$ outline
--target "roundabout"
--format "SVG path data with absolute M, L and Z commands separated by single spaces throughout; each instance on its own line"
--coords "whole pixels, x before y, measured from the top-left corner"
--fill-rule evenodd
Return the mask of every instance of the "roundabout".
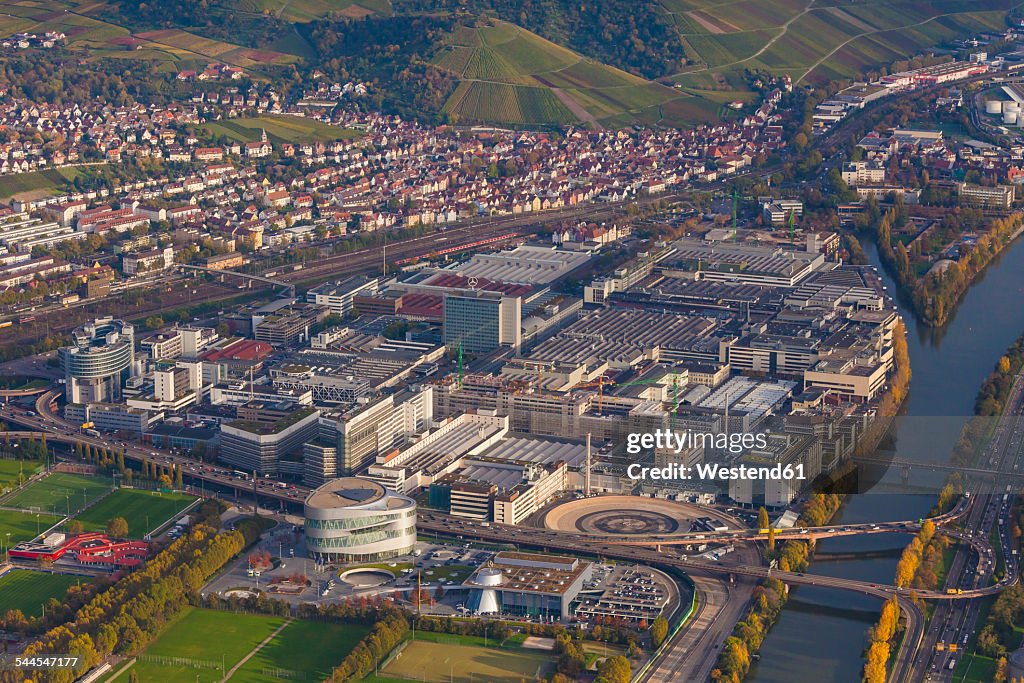
M 702 507 L 661 499 L 619 495 L 610 495 L 572 500 L 555 506 L 548 510 L 543 518 L 543 527 L 551 530 L 599 535 L 625 535 L 629 536 L 658 535 L 689 532 L 693 521 L 701 517 L 721 518 L 716 512 Z

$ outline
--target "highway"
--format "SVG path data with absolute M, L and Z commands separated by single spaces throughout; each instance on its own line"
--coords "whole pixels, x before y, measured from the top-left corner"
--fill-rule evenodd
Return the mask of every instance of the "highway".
M 646 546 L 602 542 L 586 534 L 493 524 L 485 526 L 473 521 L 422 508 L 418 513 L 418 525 L 421 529 L 441 534 L 495 543 L 504 543 L 577 554 L 583 553 L 603 557 L 679 569 L 685 572 L 716 575 L 750 576 L 758 578 L 772 577 L 790 585 L 808 585 L 852 591 L 884 598 L 911 592 L 893 585 L 869 583 L 857 580 L 783 571 L 759 565 L 725 563 L 674 555 Z M 942 601 L 964 601 L 997 593 L 1005 587 L 1005 582 L 989 586 L 949 593 L 937 590 L 916 590 L 912 593 L 919 598 Z
M 645 675 L 637 680 L 646 683 L 668 683 L 678 681 L 704 681 L 708 679 L 722 645 L 746 609 L 756 582 L 748 578 L 742 578 L 734 583 L 712 576 L 692 576 L 691 580 L 697 593 L 699 602 L 696 610 L 687 624 L 672 639 L 662 655 Z
M 957 662 L 977 627 L 980 607 L 977 603 L 951 603 L 937 606 L 910 675 L 907 679 L 895 679 L 899 683 L 904 681 L 950 681 Z M 1013 583 L 1019 579 L 1018 562 L 1005 520 L 1008 516 L 1010 503 L 1009 487 L 1005 480 L 997 481 L 986 479 L 981 482 L 971 510 L 965 521 L 963 532 L 973 538 L 988 537 L 990 529 L 997 527 L 1006 567 L 1002 584 Z M 1024 464 L 1024 421 L 1020 417 L 1024 404 L 1024 376 L 1017 374 L 1005 408 L 986 451 L 982 455 L 982 460 L 991 463 L 997 472 L 1012 473 Z M 947 574 L 946 587 L 964 590 L 974 590 L 990 584 L 995 570 L 995 559 L 991 548 L 981 554 L 959 548 Z
M 207 464 L 193 458 L 149 445 L 126 441 L 116 441 L 112 438 L 94 437 L 83 433 L 80 427 L 64 420 L 49 410 L 56 392 L 50 391 L 39 396 L 35 402 L 35 411 L 29 411 L 9 403 L 0 406 L 0 419 L 9 424 L 14 423 L 28 427 L 31 431 L 7 431 L 9 438 L 26 438 L 44 433 L 49 441 L 73 444 L 78 442 L 96 447 L 107 447 L 114 452 L 123 447 L 126 459 L 152 462 L 165 466 L 175 465 L 181 468 L 185 479 L 224 487 L 296 505 L 302 503 L 312 489 L 299 485 L 290 485 L 286 488 L 278 487 L 275 480 L 243 480 L 229 468 Z

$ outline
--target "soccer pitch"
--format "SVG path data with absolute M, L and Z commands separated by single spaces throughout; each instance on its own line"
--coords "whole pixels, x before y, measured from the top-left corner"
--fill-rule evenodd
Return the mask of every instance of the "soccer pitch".
M 315 681 L 324 680 L 369 630 L 365 626 L 332 624 L 299 620 L 286 622 L 285 618 L 189 608 L 187 612 L 163 632 L 152 646 L 145 651 L 129 669 L 120 669 L 108 681 L 128 681 L 128 670 L 135 672 L 140 683 L 218 683 L 231 670 L 249 656 L 227 680 L 233 683 L 262 683 L 269 680 L 294 680 Z M 259 645 L 283 626 L 269 642 Z
M 285 618 L 190 608 L 186 613 L 163 632 L 154 644 L 144 652 L 130 670 L 135 671 L 141 683 L 218 683 L 224 676 L 222 664 L 228 671 L 284 623 Z M 127 682 L 129 672 L 125 671 L 115 679 Z
M 129 537 L 140 538 L 176 515 L 195 501 L 195 497 L 179 493 L 165 493 L 134 489 L 118 489 L 76 517 L 86 529 L 100 531 L 105 530 L 109 521 L 116 517 L 123 517 L 128 523 Z
M 486 681 L 490 683 L 519 683 L 523 680 L 534 680 L 537 675 L 545 673 L 552 663 L 551 655 L 527 651 L 498 650 L 490 648 L 436 642 L 412 641 L 381 673 L 381 678 L 440 683 L 467 683 L 471 681 Z
M 37 460 L 26 460 L 0 459 L 0 490 L 12 487 L 17 486 L 20 474 L 26 479 L 34 473 L 36 469 L 41 465 L 41 461 Z
M 23 570 L 11 570 L 0 577 L 0 613 L 13 609 L 19 609 L 26 617 L 41 616 L 42 606 L 50 597 L 61 601 L 69 587 L 76 584 L 90 581 L 87 577 Z
M 22 489 L 14 492 L 2 501 L 4 506 L 36 511 L 44 511 L 64 515 L 70 510 L 72 513 L 93 501 L 112 487 L 112 480 L 104 477 L 94 477 L 58 472 L 54 472 Z
M 60 521 L 60 517 L 46 513 L 21 512 L 9 510 L 0 510 L 0 536 L 2 536 L 5 547 L 11 547 L 19 542 L 31 539 Z
M 319 681 L 328 679 L 332 671 L 368 632 L 368 628 L 360 625 L 336 624 L 297 620 L 292 622 L 270 642 L 263 647 L 230 678 L 231 683 L 262 683 L 273 679 Z

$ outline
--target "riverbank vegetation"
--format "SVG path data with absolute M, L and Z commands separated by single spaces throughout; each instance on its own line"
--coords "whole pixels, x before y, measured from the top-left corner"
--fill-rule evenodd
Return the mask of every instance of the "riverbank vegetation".
M 901 632 L 900 617 L 900 608 L 896 597 L 892 597 L 883 604 L 879 620 L 869 631 L 865 666 L 863 672 L 863 680 L 867 683 L 886 683 L 888 676 L 887 666 L 894 641 Z
M 916 221 L 898 197 L 884 213 L 875 201 L 868 201 L 864 213 L 858 219 L 858 226 L 873 229 L 881 259 L 900 287 L 912 300 L 914 309 L 921 321 L 930 326 L 940 326 L 945 323 L 972 282 L 1013 239 L 1024 224 L 1024 216 L 1018 213 L 993 218 L 976 209 L 963 207 L 950 208 L 941 218 Z
M 716 683 L 740 683 L 749 671 L 752 660 L 784 607 L 788 595 L 786 585 L 777 579 L 769 578 L 756 587 L 750 607 L 729 636 L 712 672 L 710 679 Z M 838 511 L 842 504 L 844 496 L 832 493 L 812 493 L 798 519 L 798 524 L 805 526 L 818 526 L 828 523 Z M 775 551 L 769 551 L 781 571 L 804 571 L 807 567 L 814 550 L 814 541 L 787 540 Z

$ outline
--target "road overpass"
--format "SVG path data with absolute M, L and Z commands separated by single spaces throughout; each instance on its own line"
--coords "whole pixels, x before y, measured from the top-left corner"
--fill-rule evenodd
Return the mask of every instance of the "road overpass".
M 176 264 L 176 268 L 187 271 L 201 272 L 210 275 L 224 277 L 231 277 L 251 281 L 259 282 L 286 289 L 290 298 L 295 296 L 296 288 L 295 284 L 280 281 L 269 277 L 225 269 L 217 269 L 192 265 L 182 264 Z
M 648 545 L 626 545 L 614 542 L 604 543 L 587 535 L 541 529 L 491 524 L 487 526 L 468 520 L 429 510 L 419 510 L 418 525 L 419 529 L 440 534 L 494 543 L 512 544 L 549 551 L 553 550 L 573 554 L 586 554 L 679 569 L 688 572 L 718 575 L 750 576 L 758 578 L 775 578 L 789 585 L 807 585 L 851 591 L 883 598 L 913 594 L 921 599 L 940 600 L 966 600 L 997 594 L 1008 585 L 1002 582 L 986 587 L 954 593 L 930 590 L 905 590 L 897 586 L 780 570 L 758 565 L 734 565 L 666 554 Z

